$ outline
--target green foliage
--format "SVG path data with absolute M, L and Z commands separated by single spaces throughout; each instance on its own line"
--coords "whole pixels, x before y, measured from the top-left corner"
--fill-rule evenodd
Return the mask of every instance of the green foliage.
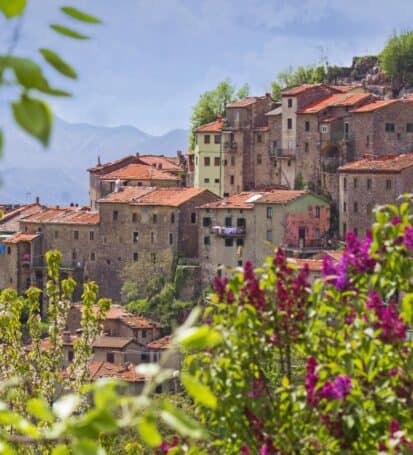
M 302 190 L 305 188 L 304 181 L 303 177 L 301 173 L 298 173 L 295 178 L 294 185 L 294 189 L 297 190 Z
M 77 9 L 77 8 L 66 6 L 67 7 L 62 7 L 61 9 L 64 13 L 73 18 L 80 21 L 95 24 L 100 24 L 101 22 L 98 18 L 89 14 L 87 14 Z
M 57 24 L 53 24 L 49 26 L 53 29 L 53 30 L 62 35 L 75 39 L 81 40 L 85 40 L 89 39 L 89 37 L 70 28 Z
M 308 84 L 326 82 L 327 76 L 327 71 L 324 65 L 309 65 L 307 66 L 300 66 L 295 70 L 291 67 L 286 70 L 279 73 L 278 74 L 275 80 L 272 84 L 272 95 L 274 99 L 279 99 L 281 95 L 282 90 L 296 86 L 308 83 Z
M 4 15 L 7 19 L 14 18 L 12 17 L 20 16 L 23 12 L 26 6 L 27 2 L 27 0 L 0 0 L 0 10 Z
M 392 80 L 393 87 L 397 95 L 401 88 L 407 84 L 413 84 L 413 31 L 407 31 L 399 34 L 395 33 L 387 42 L 379 57 L 381 66 L 383 70 Z
M 191 118 L 191 126 L 190 147 L 194 148 L 194 141 L 193 130 L 203 124 L 211 122 L 216 120 L 218 114 L 226 115 L 225 114 L 226 105 L 238 99 L 248 96 L 249 90 L 249 86 L 246 84 L 237 91 L 235 87 L 230 80 L 225 80 L 218 84 L 216 88 L 212 90 L 204 92 L 200 97 L 197 104 L 193 108 Z
M 46 61 L 51 65 L 59 72 L 64 75 L 70 78 L 77 79 L 77 73 L 72 67 L 62 60 L 60 56 L 55 52 L 49 49 L 43 48 L 38 50 Z

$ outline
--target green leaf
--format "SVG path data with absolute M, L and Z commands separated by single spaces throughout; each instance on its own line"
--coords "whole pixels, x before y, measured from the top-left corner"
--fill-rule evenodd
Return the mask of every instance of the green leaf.
M 177 332 L 176 341 L 186 348 L 191 350 L 195 350 L 202 349 L 208 347 L 212 347 L 218 344 L 222 341 L 222 336 L 216 331 L 212 329 L 209 326 L 205 325 L 197 328 L 188 328 L 184 330 L 180 330 Z
M 26 6 L 27 2 L 27 0 L 0 0 L 0 10 L 4 15 L 7 19 L 18 16 L 20 16 L 23 12 Z
M 51 423 L 54 421 L 54 417 L 47 403 L 44 399 L 32 398 L 27 403 L 27 412 L 38 419 L 46 422 Z
M 186 414 L 179 410 L 175 408 L 167 402 L 164 406 L 165 410 L 161 411 L 161 417 L 168 426 L 179 433 L 182 437 L 190 437 L 196 439 L 206 439 L 206 432 L 198 422 L 191 418 Z
M 27 132 L 41 141 L 43 145 L 47 146 L 49 141 L 52 125 L 52 116 L 49 107 L 44 101 L 36 99 L 30 98 L 26 95 L 23 95 L 19 101 L 12 103 L 13 114 L 16 121 Z
M 53 24 L 49 26 L 58 33 L 68 37 L 76 39 L 83 40 L 89 39 L 89 37 L 67 27 L 57 24 Z
M 162 441 L 162 437 L 158 431 L 154 418 L 150 416 L 144 416 L 139 418 L 137 425 L 137 428 L 140 436 L 145 443 L 151 447 L 158 447 Z
M 61 10 L 63 12 L 69 16 L 80 21 L 97 24 L 101 23 L 100 19 L 96 17 L 89 14 L 83 12 L 73 7 L 65 6 L 67 7 L 62 7 Z
M 49 49 L 43 48 L 38 50 L 47 62 L 52 66 L 59 72 L 64 75 L 70 78 L 77 79 L 77 74 L 75 70 L 63 60 L 61 58 L 58 54 Z
M 63 420 L 70 416 L 76 409 L 80 403 L 80 400 L 78 396 L 74 394 L 70 394 L 64 396 L 57 401 L 53 405 L 53 410 L 56 416 L 62 420 Z
M 216 409 L 217 403 L 217 399 L 211 391 L 209 387 L 201 383 L 194 377 L 184 372 L 181 376 L 182 383 L 189 394 L 196 402 L 202 404 L 211 409 Z
M 59 445 L 54 448 L 51 454 L 52 455 L 70 455 L 70 452 L 67 446 L 63 445 Z
M 90 439 L 83 439 L 81 440 L 76 442 L 73 446 L 73 453 L 77 455 L 104 455 L 105 451 L 98 445 L 98 441 L 97 441 Z
M 403 297 L 401 305 L 401 316 L 403 320 L 405 323 L 409 323 L 412 321 L 413 309 L 413 293 L 408 293 L 403 296 Z
M 0 454 L 3 455 L 14 455 L 14 452 L 10 446 L 3 441 L 0 441 Z

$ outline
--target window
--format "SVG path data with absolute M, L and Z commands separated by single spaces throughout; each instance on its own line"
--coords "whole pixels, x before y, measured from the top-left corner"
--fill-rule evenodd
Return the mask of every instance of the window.
M 151 233 L 151 243 L 153 244 L 155 240 L 155 235 L 153 231 Z
M 245 228 L 246 224 L 246 222 L 245 218 L 238 218 L 237 221 L 237 227 Z
M 358 213 L 358 202 L 356 202 L 358 201 L 354 202 L 354 206 L 353 209 L 354 213 Z
M 147 336 L 147 332 L 144 328 L 141 332 L 142 336 L 142 338 L 146 338 Z
M 154 265 L 156 262 L 156 255 L 155 253 L 151 253 L 151 260 Z
M 107 352 L 106 355 L 106 361 L 110 363 L 114 363 L 114 353 L 112 352 Z
M 119 211 L 115 210 L 113 212 L 113 221 L 119 220 L 118 219 L 118 212 Z
M 196 223 L 196 214 L 197 213 L 193 212 L 191 214 L 191 223 L 194 224 Z
M 310 131 L 310 123 L 309 121 L 305 121 L 305 131 L 308 132 Z
M 204 239 L 204 245 L 209 245 L 211 244 L 210 240 L 210 236 L 205 236 Z
M 233 239 L 231 238 L 225 238 L 225 246 L 228 247 L 232 247 L 233 245 Z
M 320 218 L 320 207 L 318 206 L 316 206 L 315 211 L 315 216 L 316 218 Z
M 204 178 L 204 183 L 209 183 L 210 181 L 210 179 L 208 178 Z
M 220 166 L 220 159 L 219 157 L 215 157 L 214 160 L 214 165 L 216 166 Z
M 78 240 L 79 238 L 79 231 L 76 230 L 73 232 L 73 236 L 74 240 Z
M 231 156 L 231 165 L 234 166 L 235 166 L 235 157 L 233 156 Z
M 292 108 L 293 102 L 292 98 L 288 98 L 288 108 Z
M 59 236 L 59 232 L 58 231 L 54 231 L 54 237 L 56 240 Z
M 343 223 L 343 237 L 345 237 L 347 232 L 347 224 L 345 223 Z
M 135 232 L 137 231 L 133 232 L 133 243 L 137 243 L 139 239 L 139 232 Z
M 155 393 L 158 394 L 162 393 L 163 389 L 162 388 L 162 384 L 158 385 L 157 385 L 155 389 Z
M 321 125 L 320 130 L 321 133 L 324 134 L 328 133 L 329 131 L 329 126 L 327 125 Z
M 152 219 L 153 224 L 156 224 L 157 222 L 157 214 L 153 214 Z
M 96 257 L 95 258 L 95 254 L 96 253 L 92 252 L 91 251 L 90 258 L 91 261 L 95 261 Z
M 173 234 L 171 233 L 169 233 L 169 244 L 172 245 L 173 243 Z
M 230 184 L 233 185 L 234 183 L 234 177 L 232 174 L 230 177 Z
M 210 135 L 204 135 L 204 144 L 210 144 Z
M 141 361 L 144 362 L 148 362 L 150 361 L 149 354 L 148 352 L 141 352 Z
M 134 252 L 133 255 L 133 261 L 136 262 L 138 261 L 138 257 L 139 257 L 137 252 Z
M 372 181 L 369 177 L 367 180 L 367 190 L 370 190 L 372 186 Z
M 94 233 L 95 235 L 94 231 L 90 231 L 89 234 L 89 239 L 92 241 L 94 241 L 95 238 Z
M 68 361 L 71 362 L 73 361 L 74 357 L 74 352 L 73 350 L 69 350 L 68 353 Z
M 347 205 L 345 201 L 343 204 L 343 212 L 346 212 L 347 210 Z
M 132 222 L 136 223 L 137 221 L 137 213 L 133 213 L 132 216 Z
M 225 226 L 228 227 L 232 227 L 232 217 L 226 217 L 225 220 Z
M 385 131 L 388 132 L 395 132 L 395 124 L 393 123 L 385 123 Z
M 272 230 L 267 230 L 266 233 L 266 240 L 270 242 L 272 242 L 273 238 L 273 235 Z
M 358 228 L 356 227 L 355 226 L 353 230 L 355 235 L 358 236 Z
M 223 165 L 224 163 L 224 166 L 227 166 L 227 161 L 225 158 Z
M 344 176 L 343 183 L 343 188 L 345 192 L 347 189 L 347 180 Z
M 272 219 L 273 213 L 272 207 L 267 207 L 266 211 L 267 219 Z
M 413 123 L 407 123 L 406 126 L 406 132 L 411 133 L 413 133 Z
M 203 227 L 209 227 L 211 224 L 211 218 L 209 217 L 204 217 L 203 220 Z
M 344 134 L 345 138 L 348 138 L 349 132 L 349 123 L 345 122 L 347 123 L 344 123 Z
M 11 253 L 11 247 L 8 246 L 7 249 L 7 254 L 10 255 Z
M 262 164 L 262 156 L 261 154 L 257 154 L 257 163 L 258 165 Z
M 219 135 L 214 135 L 214 143 L 216 144 L 220 144 L 221 142 L 221 136 Z
M 390 190 L 392 187 L 392 183 L 391 179 L 387 179 L 389 180 L 386 180 L 386 190 Z
M 243 261 L 241 260 L 238 261 L 238 266 L 241 267 L 243 266 Z
M 288 167 L 290 167 L 292 162 L 290 161 L 292 160 L 288 160 L 287 163 Z
M 261 133 L 257 133 L 257 143 L 261 143 L 263 142 L 262 138 L 262 134 Z
M 210 157 L 204 157 L 204 165 L 206 166 L 210 166 Z
M 77 256 L 77 254 L 76 250 L 73 250 L 72 253 L 72 260 L 76 260 Z
M 317 240 L 321 239 L 320 238 L 320 229 L 316 228 L 314 232 L 315 238 Z
M 368 135 L 366 138 L 366 147 L 369 147 L 370 143 L 370 138 Z
M 287 120 L 287 127 L 288 129 L 292 129 L 292 120 L 293 119 L 289 118 Z
M 173 224 L 175 223 L 175 215 L 173 212 L 170 217 L 170 223 Z
M 244 244 L 244 239 L 240 238 L 239 237 L 236 241 L 236 245 L 239 246 L 243 246 Z
M 213 181 L 217 184 L 218 184 L 220 180 L 218 179 L 220 178 L 217 178 Z
M 355 189 L 357 188 L 357 184 L 358 184 L 357 178 L 353 178 L 353 188 Z
M 308 153 L 309 151 L 309 143 L 307 142 L 306 141 L 304 149 L 305 153 Z

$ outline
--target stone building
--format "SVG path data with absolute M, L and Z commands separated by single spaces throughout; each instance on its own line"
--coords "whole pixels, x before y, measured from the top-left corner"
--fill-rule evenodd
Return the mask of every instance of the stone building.
M 221 139 L 221 135 L 223 124 L 222 118 L 220 115 L 216 121 L 205 124 L 199 127 L 194 130 L 195 146 L 193 153 L 194 171 L 194 187 L 199 188 L 205 188 L 222 197 L 224 191 L 223 146 Z
M 347 232 L 352 231 L 363 238 L 367 230 L 371 228 L 374 218 L 373 209 L 379 205 L 395 203 L 399 195 L 413 192 L 413 154 L 401 154 L 399 155 L 385 155 L 367 158 L 349 163 L 339 168 L 340 177 L 339 182 L 340 237 L 344 238 Z
M 255 264 L 261 264 L 265 257 L 271 254 L 274 247 L 284 247 L 289 254 L 299 256 L 312 254 L 326 246 L 328 233 L 330 225 L 330 209 L 329 204 L 324 198 L 305 191 L 283 190 L 269 190 L 263 191 L 243 192 L 220 201 L 205 204 L 200 207 L 200 256 L 203 284 L 208 285 L 221 266 L 230 267 L 242 266 L 248 259 Z

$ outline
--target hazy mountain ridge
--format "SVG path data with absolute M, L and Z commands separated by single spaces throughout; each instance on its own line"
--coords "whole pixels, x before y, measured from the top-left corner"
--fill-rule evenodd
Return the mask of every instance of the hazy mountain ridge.
M 98 155 L 102 162 L 113 160 L 129 154 L 160 154 L 175 156 L 177 150 L 186 150 L 188 146 L 188 131 L 177 129 L 160 136 L 150 135 L 132 126 L 104 127 L 91 125 L 84 123 L 72 124 L 55 117 L 54 128 L 49 148 L 45 150 L 33 139 L 16 127 L 12 121 L 6 121 L 6 125 L 2 124 L 5 134 L 5 152 L 0 162 L 0 175 L 3 183 L 0 189 L 0 202 L 9 203 L 28 202 L 39 196 L 44 203 L 59 204 L 68 204 L 71 202 L 88 203 L 88 177 L 86 168 L 96 165 Z

